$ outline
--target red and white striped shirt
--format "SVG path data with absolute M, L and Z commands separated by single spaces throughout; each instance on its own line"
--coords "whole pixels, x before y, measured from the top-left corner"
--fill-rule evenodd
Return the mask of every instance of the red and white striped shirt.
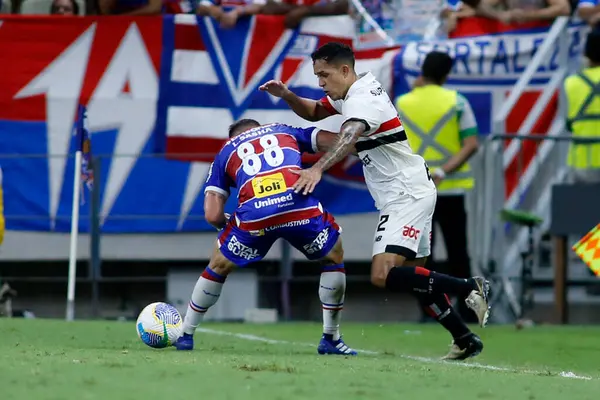
M 421 198 L 436 192 L 435 186 L 429 178 L 424 159 L 413 152 L 409 144 L 397 111 L 384 88 L 369 71 L 368 73 L 360 74 L 358 79 L 350 88 L 344 100 L 334 101 L 327 96 L 320 100 L 331 114 L 342 114 L 345 120 L 358 120 L 365 123 L 368 128 L 358 140 L 355 146 L 363 163 L 363 169 L 366 183 L 378 209 L 382 208 L 387 204 L 411 196 L 415 198 Z

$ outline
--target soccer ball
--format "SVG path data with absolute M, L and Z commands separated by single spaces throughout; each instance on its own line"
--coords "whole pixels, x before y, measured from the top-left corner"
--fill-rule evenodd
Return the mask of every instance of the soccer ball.
M 136 324 L 136 330 L 141 340 L 147 345 L 154 348 L 164 348 L 173 345 L 182 333 L 182 319 L 180 314 L 176 308 L 169 304 L 161 302 L 156 302 L 148 305 L 142 310 L 137 319 Z

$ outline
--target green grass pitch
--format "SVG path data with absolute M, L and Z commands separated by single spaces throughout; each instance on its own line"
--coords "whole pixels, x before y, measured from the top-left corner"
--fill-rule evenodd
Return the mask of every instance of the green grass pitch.
M 580 327 L 539 327 L 517 331 L 512 327 L 490 327 L 478 330 L 486 347 L 481 355 L 471 361 L 456 363 L 442 363 L 436 360 L 448 349 L 449 337 L 438 325 L 374 324 L 344 324 L 344 338 L 350 346 L 372 352 L 349 358 L 317 355 L 315 348 L 321 333 L 319 324 L 299 323 L 264 325 L 234 324 L 206 324 L 202 326 L 211 331 L 196 333 L 196 351 L 179 353 L 173 348 L 155 350 L 146 346 L 138 339 L 133 322 L 67 322 L 55 320 L 0 319 L 0 396 L 1 400 L 80 399 L 122 400 L 177 399 L 219 400 L 224 399 L 240 400 L 401 399 L 411 400 L 526 399 L 598 399 L 600 395 L 600 329 Z M 565 373 L 588 379 L 564 377 Z

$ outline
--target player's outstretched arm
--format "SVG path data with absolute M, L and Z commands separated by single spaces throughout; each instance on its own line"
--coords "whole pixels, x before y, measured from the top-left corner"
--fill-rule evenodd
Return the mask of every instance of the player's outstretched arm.
M 213 191 L 207 190 L 205 194 L 204 204 L 204 208 L 205 218 L 207 222 L 218 230 L 223 229 L 227 222 L 227 218 L 224 212 L 224 208 L 226 200 L 226 197 L 219 193 Z
M 272 95 L 283 99 L 296 114 L 306 120 L 314 122 L 319 121 L 330 116 L 331 114 L 323 105 L 320 100 L 314 100 L 300 97 L 287 88 L 287 87 L 282 81 L 270 80 L 259 87 L 259 90 L 267 92 Z
M 293 186 L 296 193 L 302 192 L 305 195 L 313 192 L 316 186 L 320 180 L 324 171 L 325 171 L 343 159 L 355 149 L 355 144 L 360 135 L 365 131 L 366 127 L 364 121 L 348 120 L 342 125 L 340 133 L 337 137 L 335 142 L 323 156 L 310 168 L 303 170 L 291 170 L 290 172 L 301 176 Z

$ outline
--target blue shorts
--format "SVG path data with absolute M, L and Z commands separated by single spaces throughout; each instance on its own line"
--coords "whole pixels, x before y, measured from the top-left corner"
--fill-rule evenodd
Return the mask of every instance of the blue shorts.
M 326 256 L 334 247 L 340 234 L 341 229 L 330 214 L 326 211 L 322 214 L 312 218 L 284 223 L 256 231 L 249 231 L 240 229 L 235 222 L 235 218 L 231 218 L 229 222 L 219 235 L 218 240 L 220 250 L 225 257 L 236 265 L 241 267 L 262 260 L 276 240 L 282 238 L 305 255 L 310 260 L 317 260 Z

